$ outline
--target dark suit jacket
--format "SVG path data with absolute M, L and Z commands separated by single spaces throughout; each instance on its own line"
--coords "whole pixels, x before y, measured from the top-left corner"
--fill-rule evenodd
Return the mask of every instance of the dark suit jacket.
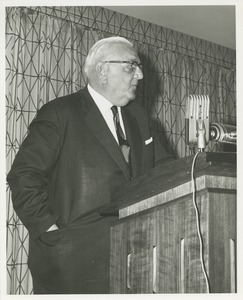
M 76 93 L 56 99 L 43 106 L 30 126 L 30 130 L 17 155 L 7 179 L 11 188 L 14 208 L 19 217 L 28 230 L 30 235 L 29 265 L 34 281 L 34 286 L 44 286 L 44 292 L 53 293 L 109 293 L 109 227 L 114 217 L 101 217 L 98 212 L 101 207 L 110 203 L 112 194 L 123 187 L 130 179 L 129 170 L 121 151 L 95 103 L 86 88 Z M 138 177 L 154 166 L 154 147 L 153 143 L 146 145 L 145 141 L 151 138 L 146 113 L 134 102 L 130 102 L 122 111 L 127 137 L 131 147 L 132 177 Z M 58 224 L 59 230 L 49 232 L 45 231 L 54 223 Z

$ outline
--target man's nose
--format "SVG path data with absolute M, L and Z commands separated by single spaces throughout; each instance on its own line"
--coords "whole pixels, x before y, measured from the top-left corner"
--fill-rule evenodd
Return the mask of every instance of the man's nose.
M 140 70 L 139 66 L 137 66 L 135 71 L 134 76 L 137 80 L 139 80 L 143 78 L 143 73 L 141 69 Z

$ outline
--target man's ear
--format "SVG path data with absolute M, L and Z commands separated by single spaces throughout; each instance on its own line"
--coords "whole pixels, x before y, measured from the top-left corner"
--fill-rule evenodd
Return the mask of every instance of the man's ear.
M 105 84 L 107 80 L 108 69 L 108 65 L 107 64 L 102 62 L 98 62 L 96 65 L 95 70 L 96 70 L 96 74 L 99 80 L 102 84 Z

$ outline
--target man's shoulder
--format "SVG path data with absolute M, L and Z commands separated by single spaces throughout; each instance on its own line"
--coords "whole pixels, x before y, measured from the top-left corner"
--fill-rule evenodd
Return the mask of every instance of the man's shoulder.
M 79 100 L 82 96 L 82 90 L 80 90 L 66 95 L 60 96 L 54 99 L 53 99 L 46 104 L 44 105 L 49 106 L 57 106 L 68 105 L 74 103 L 74 102 Z
M 87 93 L 86 88 L 74 92 L 66 95 L 65 95 L 57 97 L 57 98 L 51 100 L 42 106 L 40 110 L 43 111 L 49 110 L 62 111 L 67 111 L 70 109 L 74 108 L 74 109 L 78 107 L 85 97 L 87 97 Z
M 64 119 L 70 115 L 74 115 L 75 110 L 76 111 L 80 111 L 80 107 L 82 110 L 82 106 L 80 106 L 84 97 L 85 93 L 82 89 L 73 93 L 59 97 L 56 98 L 43 105 L 37 112 L 35 119 L 35 121 L 45 119 L 53 119 L 56 117 L 54 116 L 59 116 L 60 119 Z

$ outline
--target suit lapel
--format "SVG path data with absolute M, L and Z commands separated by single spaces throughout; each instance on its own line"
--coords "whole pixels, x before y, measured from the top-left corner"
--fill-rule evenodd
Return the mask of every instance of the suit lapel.
M 87 124 L 93 132 L 99 141 L 104 147 L 118 165 L 123 172 L 125 177 L 129 180 L 130 178 L 130 174 L 128 166 L 118 145 L 112 134 L 103 117 L 95 103 L 92 98 L 88 92 L 87 88 L 85 88 L 82 93 L 83 103 L 83 109 L 86 113 L 85 118 Z
M 131 147 L 131 164 L 133 177 L 136 177 L 140 175 L 142 159 L 143 146 L 142 141 L 142 137 L 140 131 L 139 126 L 136 119 L 131 113 L 129 110 L 129 106 L 122 108 L 122 115 L 124 123 L 126 133 L 128 141 Z

